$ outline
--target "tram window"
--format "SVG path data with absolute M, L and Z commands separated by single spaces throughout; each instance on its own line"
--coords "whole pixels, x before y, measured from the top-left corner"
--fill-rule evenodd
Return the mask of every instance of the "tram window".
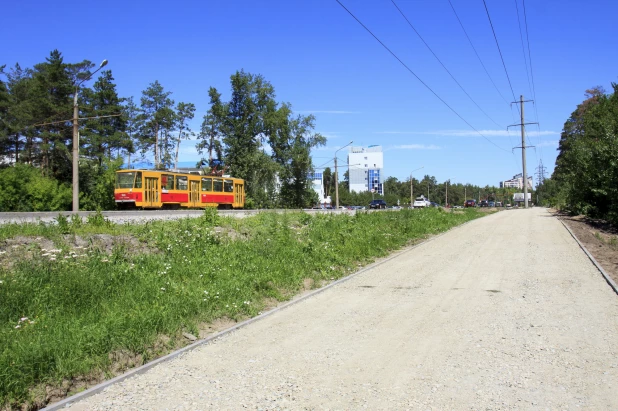
M 125 172 L 121 173 L 117 173 L 116 180 L 116 188 L 133 188 L 135 176 L 135 173 L 128 173 Z
M 227 192 L 233 192 L 233 180 L 225 180 L 224 183 L 224 191 Z
M 212 191 L 212 179 L 210 178 L 202 178 L 202 191 Z
M 222 192 L 223 190 L 223 180 L 219 179 L 214 179 L 213 182 L 213 191 L 216 192 Z
M 169 190 L 173 190 L 174 188 L 174 176 L 172 175 L 162 174 L 161 180 L 162 188 Z
M 176 186 L 178 190 L 187 190 L 188 188 L 188 181 L 186 176 L 177 176 L 176 179 Z
M 137 172 L 136 175 L 134 187 L 137 188 L 142 188 L 142 172 Z

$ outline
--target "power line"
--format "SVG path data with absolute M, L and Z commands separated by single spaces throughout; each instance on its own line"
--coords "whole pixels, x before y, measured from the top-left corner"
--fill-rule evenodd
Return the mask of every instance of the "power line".
M 533 94 L 532 89 L 530 81 L 530 77 L 528 69 L 528 64 L 526 56 L 525 49 L 523 41 L 523 36 L 521 28 L 521 24 L 518 4 L 518 0 L 514 0 L 516 8 L 518 23 L 518 27 L 520 35 L 520 38 L 525 67 L 529 90 Z
M 456 111 L 432 89 L 413 71 L 392 51 L 369 29 L 349 10 L 339 1 L 341 0 L 336 0 L 339 5 L 344 9 L 367 31 L 397 60 L 420 82 L 445 105 L 463 121 L 472 129 L 481 136 L 489 142 L 501 150 L 506 152 L 510 152 L 509 151 L 499 146 L 489 139 L 475 128 Z
M 480 63 L 491 82 L 498 93 L 505 102 L 507 104 L 509 104 L 508 100 L 506 99 L 500 91 L 489 73 L 484 64 L 466 31 L 461 21 L 450 0 L 448 0 L 449 3 L 461 27 L 477 57 Z
M 516 100 L 512 85 L 508 73 L 499 44 L 493 25 L 491 19 L 485 0 L 483 0 L 486 12 L 492 31 L 495 40 L 505 72 L 510 88 L 512 92 L 513 100 Z M 518 109 L 519 112 L 519 106 L 517 109 Z
M 421 40 L 444 69 L 450 76 L 453 80 L 466 95 L 476 106 L 481 112 L 495 124 L 500 128 L 504 128 L 504 126 L 500 125 L 483 110 L 469 94 L 457 80 L 453 75 L 442 62 L 431 48 L 416 29 L 407 17 L 394 1 L 395 0 L 391 0 L 391 1 L 395 7 L 407 22 Z
M 530 93 L 533 93 L 532 90 L 528 68 L 528 64 L 525 52 L 525 49 L 523 41 L 523 34 L 522 34 L 520 17 L 519 13 L 518 0 L 514 0 L 516 8 L 518 23 L 518 29 L 519 29 L 522 52 L 524 58 L 524 62 L 529 89 Z M 524 127 L 524 131 L 529 145 L 532 145 L 527 131 Z M 538 161 L 537 157 L 536 148 L 534 150 L 535 160 Z M 535 113 L 536 119 L 538 123 L 538 117 Z
M 536 121 L 537 123 L 537 128 L 539 133 L 538 138 L 541 143 L 541 133 L 538 116 L 537 104 L 533 71 L 531 55 L 528 29 L 526 9 L 525 4 L 525 0 L 522 0 L 524 15 L 527 45 L 528 47 L 528 59 L 530 66 L 530 72 L 532 80 L 532 89 L 534 101 L 533 105 L 534 105 Z M 542 148 L 540 144 L 541 156 L 542 158 Z

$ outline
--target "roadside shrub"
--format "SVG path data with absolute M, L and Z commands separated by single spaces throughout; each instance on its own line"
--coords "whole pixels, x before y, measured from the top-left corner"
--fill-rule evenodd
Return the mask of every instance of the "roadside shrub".
M 60 183 L 54 179 L 42 176 L 40 169 L 24 164 L 18 164 L 0 170 L 0 211 L 5 212 L 56 211 L 65 211 L 70 209 L 72 201 L 72 193 L 70 185 Z

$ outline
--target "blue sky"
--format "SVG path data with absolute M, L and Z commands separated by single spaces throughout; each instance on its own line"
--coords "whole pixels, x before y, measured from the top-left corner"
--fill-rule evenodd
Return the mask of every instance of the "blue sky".
M 314 165 L 322 165 L 334 157 L 334 151 L 353 140 L 355 145 L 383 145 L 386 175 L 405 180 L 415 168 L 415 178 L 427 173 L 441 180 L 493 186 L 521 171 L 521 152 L 511 148 L 521 145 L 518 127 L 506 133 L 506 126 L 519 122 L 518 111 L 506 103 L 513 100 L 482 0 L 450 0 L 499 91 L 493 86 L 463 32 L 447 0 L 395 2 L 460 84 L 488 116 L 476 107 L 431 54 L 390 0 L 340 0 L 355 15 L 417 75 L 469 123 L 492 142 L 480 136 L 429 91 L 334 0 L 294 1 L 159 1 L 53 2 L 38 0 L 3 4 L 4 20 L 0 30 L 3 41 L 0 64 L 30 66 L 44 60 L 52 49 L 61 50 L 67 62 L 108 60 L 121 96 L 138 98 L 149 83 L 159 80 L 176 101 L 192 102 L 198 107 L 192 129 L 198 130 L 208 106 L 207 88 L 214 86 L 228 99 L 230 75 L 239 69 L 262 75 L 275 86 L 278 101 L 290 102 L 297 113 L 316 115 L 316 130 L 328 138 L 327 146 L 314 151 Z M 600 84 L 609 90 L 611 81 L 618 81 L 618 28 L 614 20 L 618 7 L 616 1 L 532 0 L 525 1 L 537 109 L 530 103 L 525 106 L 526 121 L 538 121 L 541 127 L 528 126 L 528 143 L 537 147 L 528 151 L 528 173 L 534 173 L 541 159 L 549 172 L 553 171 L 559 134 L 566 119 L 584 97 L 584 90 Z M 516 99 L 523 94 L 526 100 L 533 98 L 526 71 L 515 4 L 519 9 L 525 46 L 526 42 L 522 0 L 486 0 Z M 181 160 L 192 163 L 199 158 L 191 142 L 181 147 Z M 346 163 L 345 150 L 338 153 L 341 163 Z

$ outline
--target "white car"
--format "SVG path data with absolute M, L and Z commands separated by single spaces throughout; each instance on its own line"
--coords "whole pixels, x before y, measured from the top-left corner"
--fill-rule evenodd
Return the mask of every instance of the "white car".
M 414 202 L 413 205 L 414 208 L 419 208 L 428 207 L 431 205 L 430 201 L 423 196 L 419 196 L 421 197 L 417 197 Z

